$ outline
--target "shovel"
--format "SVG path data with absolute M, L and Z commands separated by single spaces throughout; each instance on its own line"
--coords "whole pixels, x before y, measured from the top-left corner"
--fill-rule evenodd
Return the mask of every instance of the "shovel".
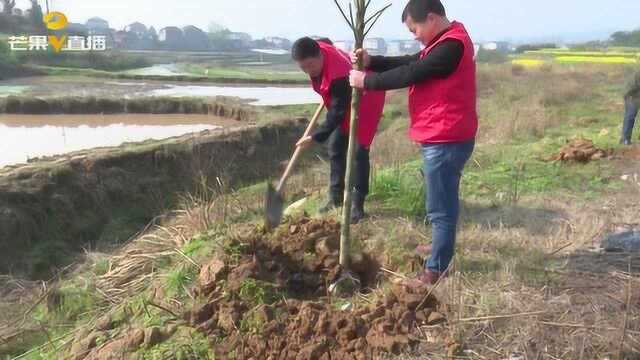
M 291 159 L 288 163 L 286 169 L 277 186 L 274 188 L 272 184 L 268 182 L 267 190 L 265 196 L 265 227 L 268 229 L 272 229 L 278 226 L 282 220 L 284 200 L 282 193 L 283 188 L 291 173 L 294 166 L 302 153 L 303 149 L 297 146 L 296 149 Z M 315 126 L 324 108 L 324 104 L 320 104 L 317 109 L 313 117 L 304 133 L 303 138 L 309 135 Z

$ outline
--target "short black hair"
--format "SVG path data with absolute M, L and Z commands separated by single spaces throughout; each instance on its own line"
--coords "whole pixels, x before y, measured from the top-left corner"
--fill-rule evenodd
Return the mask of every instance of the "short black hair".
M 320 56 L 320 47 L 316 40 L 309 37 L 304 37 L 295 41 L 292 47 L 292 58 L 296 61 L 301 61 L 309 58 L 316 57 Z
M 442 16 L 446 16 L 446 12 L 444 7 L 440 0 L 410 0 L 406 6 L 403 12 L 402 17 L 402 22 L 405 23 L 409 15 L 412 19 L 417 22 L 421 22 L 425 21 L 429 13 L 433 13 Z

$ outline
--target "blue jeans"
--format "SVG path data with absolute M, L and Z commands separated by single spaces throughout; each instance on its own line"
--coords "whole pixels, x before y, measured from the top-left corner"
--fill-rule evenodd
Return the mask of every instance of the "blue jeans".
M 625 112 L 624 119 L 622 136 L 623 140 L 631 140 L 633 130 L 637 114 L 638 114 L 638 106 L 634 102 L 631 97 L 625 97 Z
M 475 145 L 475 140 L 462 143 L 422 144 L 423 166 L 423 173 L 425 177 L 427 218 L 432 226 L 432 253 L 425 265 L 430 271 L 442 272 L 447 269 L 453 257 L 456 237 L 456 231 L 459 215 L 459 189 L 463 168 L 473 152 Z

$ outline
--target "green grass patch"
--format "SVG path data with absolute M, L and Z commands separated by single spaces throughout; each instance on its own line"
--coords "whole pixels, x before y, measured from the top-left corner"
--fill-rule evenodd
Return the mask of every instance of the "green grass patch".
M 563 146 L 568 138 L 561 136 L 570 131 L 560 128 L 549 132 L 547 136 L 537 141 L 477 148 L 472 159 L 468 163 L 465 169 L 461 186 L 461 192 L 463 199 L 468 197 L 489 200 L 498 204 L 514 204 L 526 196 L 568 194 L 585 199 L 594 199 L 605 189 L 618 189 L 622 184 L 615 178 L 613 165 L 606 160 L 594 161 L 584 164 L 553 162 L 547 160 Z M 422 176 L 419 171 L 422 165 L 422 161 L 413 161 L 401 165 L 372 172 L 371 199 L 379 202 L 382 209 L 399 211 L 402 215 L 422 218 L 425 214 L 424 205 L 425 193 Z M 615 146 L 612 137 L 598 136 L 600 131 L 596 128 L 582 130 L 581 135 L 595 140 L 596 146 L 611 148 Z M 572 125 L 562 125 L 568 127 Z
M 380 201 L 382 209 L 393 210 L 397 210 L 407 216 L 422 217 L 425 215 L 424 205 L 425 193 L 422 176 L 420 172 L 421 161 L 413 161 L 403 165 L 376 171 L 374 172 L 372 177 L 370 195 L 372 200 Z
M 181 250 L 185 255 L 199 263 L 206 263 L 210 258 L 218 249 L 222 249 L 223 237 L 221 236 L 225 231 L 219 228 L 214 228 L 205 233 L 199 234 L 197 235 L 184 245 Z
M 197 269 L 191 264 L 182 264 L 170 271 L 166 274 L 165 289 L 167 291 L 167 295 L 174 297 L 180 297 L 185 295 L 188 287 L 197 279 Z
M 254 306 L 265 304 L 270 304 L 280 299 L 280 295 L 274 285 L 263 281 L 248 278 L 242 282 L 239 290 L 238 295 L 242 300 L 251 304 Z
M 0 354 L 6 358 L 4 359 L 12 359 L 32 350 L 36 346 L 47 343 L 48 339 L 46 333 L 39 331 L 28 333 L 6 344 L 0 345 Z M 27 359 L 57 359 L 53 356 L 49 356 L 46 352 L 35 351 L 30 355 L 24 358 Z
M 60 284 L 58 288 L 52 290 L 41 304 L 36 307 L 31 316 L 36 325 L 32 331 L 28 332 L 17 341 L 13 341 L 5 347 L 0 347 L 0 351 L 11 356 L 19 356 L 31 351 L 24 359 L 60 359 L 59 347 L 66 339 L 62 335 L 67 334 L 69 330 L 85 324 L 104 310 L 102 301 L 98 297 L 92 285 L 85 279 L 77 279 L 77 281 L 66 281 Z
M 71 324 L 86 317 L 90 312 L 95 311 L 99 301 L 93 289 L 88 287 L 84 289 L 80 284 L 70 283 L 51 293 L 47 300 L 47 304 L 39 309 L 40 311 L 36 313 L 36 319 L 44 323 L 53 323 Z
M 561 138 L 547 137 L 536 143 L 497 147 L 490 149 L 486 148 L 477 150 L 473 160 L 468 165 L 463 177 L 462 191 L 464 195 L 485 198 L 494 196 L 513 203 L 517 202 L 521 196 L 543 194 L 550 195 L 561 192 L 565 193 L 569 192 L 573 195 L 586 198 L 591 198 L 607 187 L 615 188 L 619 185 L 613 177 L 613 166 L 605 160 L 590 162 L 586 164 L 566 163 L 548 161 L 548 158 L 560 149 L 564 142 Z
M 237 67 L 239 66 L 223 67 L 213 66 L 213 67 L 191 64 L 184 64 L 179 66 L 180 70 L 193 75 L 214 78 L 233 78 L 249 80 L 264 81 L 308 81 L 308 77 L 301 71 L 281 71 L 269 68 L 251 67 Z
M 110 262 L 108 258 L 106 257 L 102 257 L 95 262 L 92 268 L 93 272 L 96 276 L 101 276 L 105 274 L 109 271 L 110 266 Z
M 394 123 L 399 122 L 406 122 L 408 118 L 408 112 L 407 108 L 406 103 L 402 102 L 392 102 L 388 101 L 385 105 L 384 111 L 378 127 L 378 133 L 381 133 L 386 130 L 390 128 Z
M 202 254 L 208 248 L 208 244 L 211 240 L 210 237 L 205 234 L 202 234 L 197 236 L 193 239 L 183 246 L 182 250 L 187 256 L 194 257 L 197 255 Z
M 555 264 L 554 260 L 546 255 L 543 250 L 535 248 L 518 246 L 511 244 L 499 244 L 493 248 L 482 252 L 478 252 L 474 250 L 465 252 L 463 248 L 458 249 L 456 261 L 457 269 L 470 279 L 484 279 L 488 280 L 488 277 L 510 275 L 515 277 L 520 281 L 530 286 L 543 286 L 556 278 L 544 270 Z M 495 278 L 490 280 L 495 282 Z
M 167 359 L 186 360 L 201 359 L 203 360 L 216 359 L 211 348 L 209 341 L 205 335 L 193 329 L 183 328 L 169 340 L 148 349 L 139 350 L 137 354 L 141 360 L 160 360 Z
M 152 64 L 143 56 L 133 55 L 113 52 L 103 53 L 98 52 L 78 53 L 55 53 L 50 51 L 48 52 L 30 52 L 17 55 L 20 62 L 30 64 L 47 66 L 69 68 L 90 69 L 94 69 L 106 71 L 120 71 L 130 69 L 147 67 Z

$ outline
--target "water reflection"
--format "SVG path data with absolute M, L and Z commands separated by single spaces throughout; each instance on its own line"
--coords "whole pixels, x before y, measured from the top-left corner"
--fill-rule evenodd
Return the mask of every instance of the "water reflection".
M 233 121 L 204 115 L 128 115 L 66 115 L 44 116 L 6 115 L 0 116 L 0 166 L 27 162 L 28 158 L 56 155 L 74 151 L 97 147 L 116 146 L 126 142 L 135 142 L 151 139 L 159 139 L 231 125 Z

